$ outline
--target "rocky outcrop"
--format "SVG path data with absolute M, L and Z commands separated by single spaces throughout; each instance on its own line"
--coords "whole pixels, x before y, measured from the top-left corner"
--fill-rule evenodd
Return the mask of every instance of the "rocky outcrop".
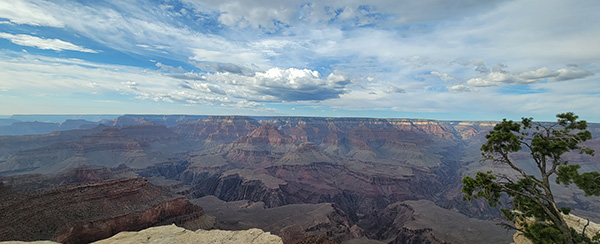
M 564 215 L 563 213 L 563 217 L 567 223 L 568 226 L 574 229 L 579 233 L 583 233 L 584 229 L 587 237 L 592 238 L 600 234 L 600 224 L 592 222 L 588 220 L 572 214 Z
M 148 243 L 149 244 L 168 244 L 172 243 L 201 244 L 238 244 L 242 243 L 247 244 L 282 244 L 281 238 L 259 229 L 252 229 L 240 231 L 208 230 L 199 230 L 193 231 L 179 227 L 175 225 L 167 225 L 163 226 L 152 227 L 135 232 L 121 232 L 109 238 L 93 242 L 95 244 L 111 244 L 115 243 L 128 244 Z M 46 241 L 22 242 L 8 241 L 10 242 L 0 242 L 5 244 L 29 243 L 34 244 L 52 244 L 57 242 Z
M 207 218 L 201 208 L 192 204 L 185 198 L 174 194 L 163 188 L 150 184 L 145 178 L 127 178 L 106 180 L 66 187 L 35 194 L 28 194 L 16 192 L 2 185 L 0 212 L 3 217 L 0 223 L 0 236 L 2 240 L 54 240 L 65 243 L 86 243 L 108 237 L 120 231 L 131 230 L 138 230 L 159 224 L 168 224 L 173 223 L 198 228 L 202 227 L 206 228 L 212 225 L 211 220 Z
M 281 244 L 282 242 L 279 237 L 258 229 L 251 229 L 242 231 L 204 230 L 191 231 L 172 225 L 162 226 L 149 228 L 138 232 L 122 232 L 114 236 L 104 240 L 94 242 L 94 244 L 100 244 L 121 243 L 126 244 L 149 243 L 155 244 L 170 243 L 204 243 L 227 244 L 236 244 L 240 243 L 255 244 Z
M 568 214 L 566 215 L 561 213 L 561 214 L 568 226 L 576 231 L 576 232 L 581 234 L 585 231 L 586 236 L 591 239 L 595 237 L 596 235 L 600 235 L 600 224 L 595 223 L 591 221 L 572 214 Z M 532 244 L 533 242 L 526 237 L 524 235 L 521 231 L 517 231 L 513 236 L 514 244 Z M 534 222 L 536 218 L 529 218 L 524 221 L 530 222 L 528 221 Z

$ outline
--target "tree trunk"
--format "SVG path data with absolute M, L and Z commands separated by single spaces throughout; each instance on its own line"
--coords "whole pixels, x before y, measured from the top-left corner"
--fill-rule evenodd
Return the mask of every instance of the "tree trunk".
M 555 225 L 565 236 L 564 244 L 573 244 L 574 242 L 573 237 L 571 234 L 571 228 L 568 226 L 561 213 L 554 202 L 550 202 L 553 209 L 556 214 L 557 220 L 553 221 Z

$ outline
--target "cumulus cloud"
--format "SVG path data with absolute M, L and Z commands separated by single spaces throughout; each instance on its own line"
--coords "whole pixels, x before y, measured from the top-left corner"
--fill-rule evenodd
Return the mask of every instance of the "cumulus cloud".
M 343 72 L 335 71 L 334 71 L 327 76 L 327 82 L 336 88 L 343 88 L 351 83 L 351 81 L 347 74 Z
M 292 68 L 288 69 L 272 68 L 264 72 L 257 72 L 254 77 L 248 77 L 251 84 L 256 85 L 249 88 L 252 92 L 268 100 L 275 101 L 317 101 L 340 97 L 338 96 L 344 92 L 343 88 L 348 81 L 341 79 L 337 76 L 331 79 L 321 79 L 319 72 L 306 69 L 298 69 Z
M 228 93 L 229 95 L 247 100 L 271 102 L 278 102 L 285 101 L 289 102 L 300 101 L 320 101 L 339 97 L 339 95 L 345 93 L 345 86 L 350 83 L 340 74 L 329 75 L 327 79 L 322 78 L 319 72 L 313 70 L 289 68 L 290 69 L 272 68 L 263 72 L 257 72 L 252 76 L 248 76 L 231 73 L 221 73 L 207 74 L 207 80 L 213 82 L 229 86 Z
M 64 41 L 57 39 L 45 39 L 33 36 L 23 34 L 19 34 L 15 35 L 7 33 L 0 32 L 0 38 L 8 39 L 10 41 L 15 44 L 23 46 L 28 46 L 46 50 L 53 50 L 60 51 L 67 50 L 83 52 L 92 53 L 97 53 L 98 51 L 86 48 Z

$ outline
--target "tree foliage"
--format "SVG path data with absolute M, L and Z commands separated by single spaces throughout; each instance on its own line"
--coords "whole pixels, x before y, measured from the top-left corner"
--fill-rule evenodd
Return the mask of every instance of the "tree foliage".
M 556 204 L 550 186 L 550 177 L 555 175 L 557 183 L 567 185 L 574 184 L 584 191 L 586 195 L 600 196 L 600 173 L 596 172 L 579 173 L 580 165 L 572 164 L 562 158 L 563 154 L 570 151 L 578 151 L 584 154 L 594 155 L 594 151 L 582 146 L 582 142 L 591 139 L 592 135 L 587 129 L 587 121 L 581 120 L 574 113 L 570 112 L 557 115 L 557 121 L 553 123 L 534 122 L 532 118 L 523 118 L 520 123 L 505 119 L 494 127 L 486 136 L 487 142 L 483 144 L 481 148 L 483 159 L 510 166 L 515 175 L 504 175 L 496 174 L 491 171 L 485 172 L 478 172 L 474 178 L 468 176 L 462 179 L 464 199 L 470 201 L 474 198 L 485 198 L 492 207 L 498 205 L 503 194 L 507 194 L 512 201 L 511 209 L 501 209 L 507 220 L 512 221 L 523 234 L 534 243 L 593 243 L 585 235 L 574 231 L 567 225 L 561 213 L 566 214 L 571 210 L 567 207 L 559 208 Z M 528 152 L 538 172 L 531 174 L 515 162 L 511 155 L 521 151 Z

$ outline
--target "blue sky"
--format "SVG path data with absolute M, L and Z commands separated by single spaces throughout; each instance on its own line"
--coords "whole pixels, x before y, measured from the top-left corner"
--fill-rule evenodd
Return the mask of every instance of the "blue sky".
M 176 0 L 162 1 L 44 1 L 13 0 L 0 2 L 0 115 L 21 114 L 144 114 L 269 115 L 419 118 L 450 120 L 498 120 L 505 117 L 517 119 L 523 116 L 552 121 L 556 113 L 572 111 L 591 122 L 600 122 L 600 14 L 600 2 L 595 0 L 567 1 L 479 1 L 475 0 L 367 1 L 215 1 Z

